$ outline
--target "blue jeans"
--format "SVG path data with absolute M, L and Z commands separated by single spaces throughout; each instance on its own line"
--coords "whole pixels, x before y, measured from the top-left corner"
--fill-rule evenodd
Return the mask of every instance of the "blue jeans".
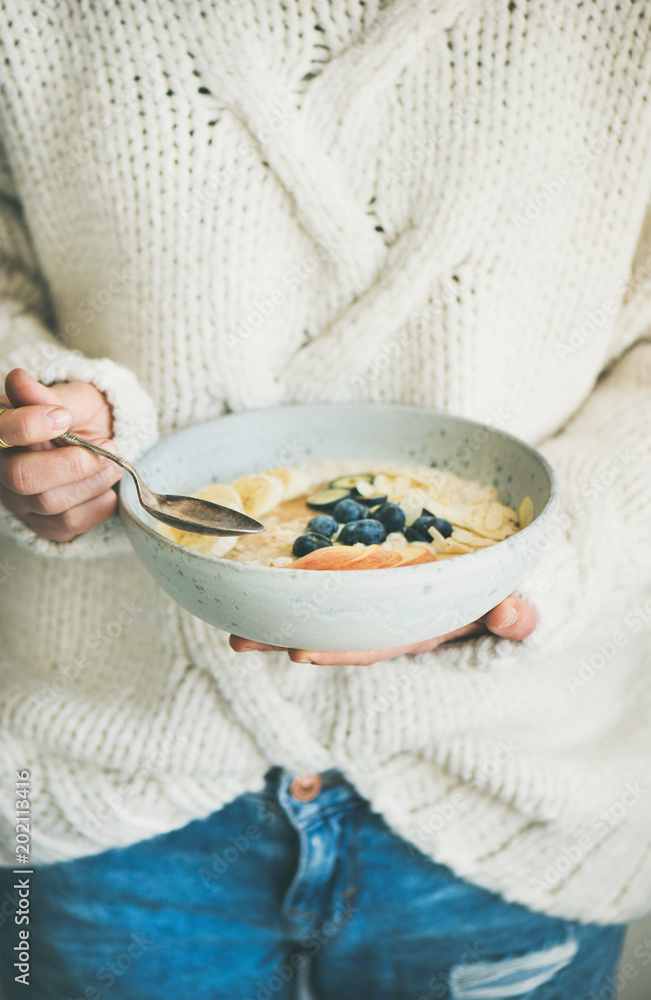
M 262 793 L 246 793 L 206 819 L 129 847 L 38 868 L 30 879 L 30 988 L 14 982 L 18 929 L 8 911 L 16 877 L 3 868 L 0 898 L 4 901 L 0 968 L 5 1000 L 28 997 L 43 1000 L 287 1000 L 295 996 L 299 974 L 307 974 L 315 1000 L 526 1000 L 595 1000 L 613 982 L 625 928 L 570 922 L 537 914 L 462 880 L 397 837 L 338 772 L 327 772 L 305 789 L 289 786 L 295 776 L 273 767 Z

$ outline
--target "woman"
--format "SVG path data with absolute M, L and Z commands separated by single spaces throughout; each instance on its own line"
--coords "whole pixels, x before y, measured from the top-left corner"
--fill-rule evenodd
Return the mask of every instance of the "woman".
M 317 4 L 102 1 L 90 6 L 45 1 L 30 19 L 13 0 L 2 9 L 2 243 L 0 355 L 12 412 L 0 416 L 0 496 L 3 506 L 2 668 L 3 988 L 11 999 L 29 982 L 37 997 L 289 997 L 304 966 L 318 998 L 592 997 L 611 984 L 626 921 L 648 910 L 650 893 L 648 762 L 649 512 L 649 244 L 644 222 L 651 182 L 650 21 L 639 3 L 572 6 L 545 0 Z M 540 446 L 558 471 L 563 506 L 538 563 L 519 591 L 473 627 L 414 647 L 335 654 L 229 640 L 166 599 L 135 561 L 115 515 L 118 469 L 78 450 L 47 447 L 64 427 L 136 457 L 162 433 L 234 410 L 316 400 L 410 403 L 494 423 Z M 17 819 L 29 818 L 30 850 L 15 837 Z

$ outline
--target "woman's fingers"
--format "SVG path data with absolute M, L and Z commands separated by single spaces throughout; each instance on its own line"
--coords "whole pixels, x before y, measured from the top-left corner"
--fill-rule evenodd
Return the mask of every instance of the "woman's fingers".
M 7 452 L 2 458 L 0 465 L 0 484 L 13 493 L 23 497 L 32 496 L 47 491 L 73 486 L 98 475 L 105 470 L 111 474 L 115 471 L 119 480 L 122 471 L 119 466 L 80 447 L 74 446 L 62 446 L 43 451 L 19 450 Z M 112 441 L 100 440 L 95 442 L 108 450 L 116 450 Z M 81 496 L 76 502 L 81 502 Z
M 408 653 L 412 653 L 416 651 L 413 646 L 404 646 L 372 650 L 332 651 L 322 651 L 298 649 L 288 649 L 288 656 L 294 663 L 307 663 L 321 665 L 344 665 L 367 666 L 380 661 L 393 658 Z
M 24 369 L 14 369 L 6 376 L 5 383 L 6 396 L 1 398 L 17 410 L 26 413 L 28 409 L 44 407 L 48 410 L 63 408 L 69 411 L 71 415 L 70 429 L 82 436 L 93 440 L 112 437 L 112 415 L 110 407 L 104 395 L 91 383 L 81 382 L 59 383 L 51 387 L 45 386 L 32 378 Z M 33 443 L 25 440 L 13 442 L 4 437 L 7 443 L 23 445 Z M 7 420 L 12 414 L 0 417 L 0 424 Z
M 483 619 L 487 629 L 496 635 L 516 642 L 529 636 L 534 630 L 537 624 L 538 618 L 536 611 L 521 598 L 511 596 L 491 610 Z
M 15 489 L 6 488 L 3 482 L 0 486 L 0 498 L 7 509 L 21 517 L 31 514 L 50 516 L 60 514 L 69 509 L 101 495 L 119 481 L 123 474 L 123 470 L 113 463 L 106 461 L 105 467 L 95 474 L 74 482 L 43 490 L 31 491 L 25 495 Z
M 67 542 L 96 526 L 111 519 L 116 512 L 118 501 L 117 495 L 111 489 L 97 497 L 85 503 L 75 506 L 56 516 L 33 514 L 28 514 L 24 518 L 28 525 L 41 536 L 56 542 Z
M 290 660 L 297 663 L 309 663 L 321 665 L 349 665 L 366 666 L 374 663 L 404 655 L 414 655 L 432 651 L 442 644 L 456 639 L 467 638 L 486 632 L 481 623 L 473 623 L 453 632 L 417 643 L 394 647 L 369 650 L 335 651 L 322 651 L 298 649 L 287 649 Z
M 287 652 L 291 662 L 324 665 L 349 665 L 364 666 L 407 654 L 419 654 L 431 651 L 444 643 L 477 636 L 489 631 L 501 637 L 516 641 L 526 638 L 535 628 L 538 620 L 537 613 L 522 599 L 511 596 L 491 610 L 481 619 L 449 633 L 418 643 L 382 649 L 345 651 L 323 651 L 288 648 Z M 256 649 L 263 651 L 286 649 L 286 647 L 264 644 L 231 635 L 230 645 L 237 653 Z
M 74 446 L 63 446 L 44 451 L 18 449 L 0 456 L 0 499 L 5 507 L 28 524 L 41 536 L 57 542 L 65 542 L 113 517 L 117 508 L 117 498 L 111 487 L 123 476 L 123 470 L 114 463 Z M 102 440 L 95 442 L 110 450 L 116 450 L 112 441 Z
M 255 650 L 264 651 L 281 650 L 285 650 L 287 647 L 262 643 L 240 637 L 235 635 L 230 635 L 229 642 L 232 649 L 237 652 L 245 652 Z
M 58 405 L 46 404 L 44 405 L 31 405 L 10 410 L 0 410 L 0 438 L 8 445 L 12 447 L 22 447 L 34 444 L 39 444 L 51 440 L 71 426 L 72 416 L 67 409 Z
M 0 437 L 10 448 L 0 450 L 0 500 L 7 509 L 27 522 L 39 535 L 57 542 L 68 541 L 114 516 L 118 499 L 111 488 L 123 475 L 123 470 L 107 459 L 98 457 L 79 447 L 64 445 L 54 439 L 67 428 L 110 450 L 116 450 L 110 439 L 112 431 L 112 413 L 106 398 L 92 384 L 82 382 L 62 383 L 50 388 L 42 385 L 21 369 L 13 369 L 5 379 L 6 399 L 13 408 L 0 414 Z
M 7 376 L 5 382 L 6 395 L 1 400 L 12 406 L 12 410 L 0 412 L 0 437 L 5 443 L 14 447 L 22 447 L 45 442 L 54 438 L 71 425 L 73 418 L 71 412 L 65 407 L 52 389 L 42 385 L 30 376 L 22 369 L 14 369 Z
M 11 369 L 5 379 L 5 390 L 9 397 L 12 406 L 19 407 L 38 404 L 49 405 L 60 405 L 60 401 L 53 389 L 40 383 L 21 368 Z
M 229 642 L 235 652 L 285 650 L 292 662 L 325 665 L 356 665 L 363 666 L 409 653 L 411 654 L 430 651 L 449 639 L 480 633 L 483 629 L 479 625 L 473 624 L 452 633 L 419 643 L 373 650 L 327 651 L 308 650 L 267 644 L 241 638 L 237 636 L 231 636 Z

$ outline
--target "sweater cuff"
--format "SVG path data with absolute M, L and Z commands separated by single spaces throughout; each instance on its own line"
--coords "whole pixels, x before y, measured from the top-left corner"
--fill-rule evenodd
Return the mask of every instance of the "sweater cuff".
M 78 381 L 91 383 L 105 396 L 112 410 L 113 428 L 113 439 L 118 450 L 127 460 L 134 461 L 159 439 L 157 405 L 142 387 L 133 373 L 110 359 L 89 359 L 82 356 L 66 352 L 65 356 L 60 356 L 44 365 L 35 377 L 45 385 L 52 385 L 56 383 Z
M 513 594 L 527 602 L 538 613 L 538 622 L 532 634 L 519 642 L 493 636 L 480 639 L 475 664 L 484 669 L 522 659 L 548 659 L 566 649 L 583 635 L 589 634 L 605 609 L 624 599 L 619 563 L 620 557 L 617 535 L 603 526 L 618 524 L 618 498 L 611 493 L 599 495 L 598 502 L 586 501 L 583 497 L 585 482 L 570 459 L 563 462 L 559 453 L 562 447 L 545 447 L 546 455 L 557 471 L 561 488 L 561 506 L 538 541 L 535 560 Z
M 546 660 L 562 651 L 591 629 L 603 608 L 604 600 L 613 599 L 608 583 L 615 574 L 614 551 L 602 543 L 603 535 L 599 525 L 603 516 L 608 521 L 610 516 L 603 503 L 596 510 L 581 509 L 580 515 L 571 516 L 572 507 L 561 507 L 539 540 L 538 550 L 520 584 L 513 589 L 513 595 L 524 599 L 538 613 L 538 622 L 532 634 L 523 640 L 515 641 L 490 634 L 450 645 L 446 644 L 421 656 L 456 669 L 489 670 L 517 666 L 526 661 Z
M 78 352 L 64 349 L 45 329 L 34 316 L 15 317 L 14 325 L 22 327 L 21 347 L 10 352 L 3 352 L 3 361 L 6 372 L 20 366 L 44 385 L 76 381 L 91 383 L 104 394 L 112 409 L 113 423 L 113 439 L 119 452 L 132 462 L 155 443 L 159 436 L 157 406 L 131 371 L 109 359 L 90 359 Z M 15 541 L 39 555 L 59 557 L 93 557 L 132 551 L 118 516 L 68 542 L 60 543 L 39 537 L 27 524 L 0 505 L 0 531 L 11 536 Z

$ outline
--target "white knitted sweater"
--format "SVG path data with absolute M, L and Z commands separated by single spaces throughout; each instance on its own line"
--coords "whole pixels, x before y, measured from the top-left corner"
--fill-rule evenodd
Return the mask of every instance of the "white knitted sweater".
M 651 463 L 651 239 L 645 241 L 645 212 L 651 189 L 651 17 L 643 2 L 540 0 L 328 0 L 150 0 L 42 1 L 33 12 L 18 0 L 0 2 L 0 194 L 0 372 L 21 365 L 44 382 L 87 379 L 104 391 L 114 409 L 117 444 L 132 459 L 163 433 L 234 410 L 301 401 L 340 400 L 409 403 L 492 422 L 542 447 L 561 477 L 562 511 L 538 566 L 520 591 L 540 610 L 540 626 L 519 645 L 492 636 L 364 668 L 293 665 L 282 653 L 234 655 L 225 635 L 186 614 L 160 591 L 133 556 L 117 519 L 65 545 L 46 542 L 2 508 L 0 578 L 0 763 L 2 863 L 14 862 L 14 770 L 31 769 L 33 861 L 61 860 L 137 841 L 208 814 L 247 789 L 257 789 L 271 762 L 302 772 L 339 767 L 401 836 L 470 880 L 553 915 L 606 922 L 631 919 L 651 903 L 651 664 Z

